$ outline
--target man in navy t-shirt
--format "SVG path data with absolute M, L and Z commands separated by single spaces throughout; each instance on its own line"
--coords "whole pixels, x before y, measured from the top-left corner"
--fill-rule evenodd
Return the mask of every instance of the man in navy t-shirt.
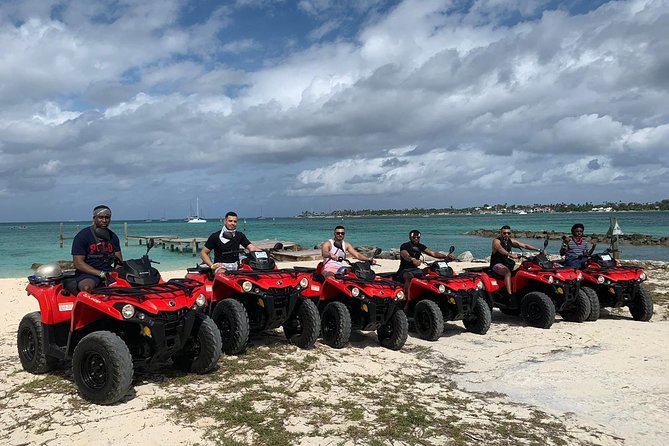
M 98 286 L 105 277 L 106 273 L 112 270 L 114 258 L 122 261 L 122 256 L 119 239 L 115 233 L 108 229 L 111 219 L 111 209 L 107 206 L 101 205 L 95 207 L 93 211 L 93 225 L 82 229 L 74 238 L 71 252 L 76 273 L 75 277 L 80 291 L 89 291 Z

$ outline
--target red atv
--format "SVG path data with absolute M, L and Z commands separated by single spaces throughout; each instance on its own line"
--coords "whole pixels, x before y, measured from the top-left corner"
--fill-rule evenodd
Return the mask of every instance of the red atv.
M 312 273 L 311 286 L 302 290 L 302 295 L 317 302 L 321 317 L 322 337 L 325 343 L 335 348 L 342 348 L 349 340 L 352 329 L 367 331 L 376 330 L 381 345 L 392 350 L 400 350 L 405 343 L 408 335 L 408 322 L 405 314 L 402 310 L 404 295 L 401 284 L 391 280 L 378 277 L 371 268 L 371 262 L 350 262 L 341 258 L 350 265 L 340 273 L 326 278 L 322 274 L 323 262 L 319 263 L 315 271 L 311 268 L 294 268 L 299 271 Z M 372 257 L 379 254 L 381 250 L 377 247 Z
M 491 303 L 505 314 L 514 315 L 521 315 L 529 325 L 540 328 L 551 328 L 557 311 L 566 321 L 582 322 L 586 320 L 591 310 L 590 301 L 587 294 L 580 287 L 580 281 L 584 277 L 578 269 L 564 267 L 557 262 L 550 261 L 547 257 L 545 251 L 548 244 L 547 238 L 544 242 L 544 250 L 531 257 L 526 256 L 520 267 L 512 272 L 512 287 L 513 293 L 510 297 L 506 291 L 503 278 L 492 271 L 489 267 L 479 268 L 467 268 L 466 271 L 478 273 L 483 281 L 484 288 L 487 292 Z
M 201 311 L 206 301 L 200 283 L 189 279 L 173 279 L 163 283 L 157 270 L 151 267 L 148 252 L 153 245 L 153 240 L 149 240 L 146 254 L 141 259 L 129 260 L 107 275 L 106 286 L 87 292 L 78 292 L 74 272 L 63 273 L 57 264 L 47 264 L 38 268 L 35 275 L 29 277 L 27 292 L 38 300 L 40 311 L 27 314 L 21 321 L 18 329 L 17 342 L 20 361 L 26 371 L 37 374 L 48 372 L 62 361 L 71 359 L 74 380 L 82 397 L 96 404 L 111 404 L 120 400 L 129 392 L 135 367 L 148 367 L 171 358 L 176 367 L 188 372 L 205 373 L 214 370 L 220 355 L 221 343 L 220 335 L 213 321 Z
M 632 266 L 623 266 L 612 257 L 610 249 L 601 253 L 590 256 L 582 270 L 583 278 L 582 288 L 591 298 L 591 320 L 596 320 L 599 315 L 600 307 L 620 307 L 627 306 L 634 320 L 643 321 L 649 321 L 654 313 L 652 296 L 642 284 L 647 278 L 643 269 Z
M 248 341 L 249 331 L 258 332 L 283 326 L 285 335 L 290 342 L 302 348 L 309 348 L 313 346 L 320 331 L 320 320 L 316 304 L 301 296 L 301 291 L 308 286 L 308 275 L 291 269 L 278 269 L 270 251 L 282 249 L 283 245 L 278 243 L 269 251 L 249 252 L 241 262 L 239 270 L 222 272 L 214 274 L 208 266 L 203 264 L 195 268 L 189 268 L 186 277 L 204 282 L 209 305 L 207 311 L 220 329 L 224 353 L 229 354 L 236 354 L 243 351 Z
M 478 274 L 468 272 L 456 275 L 446 261 L 441 260 L 432 262 L 423 270 L 424 275 L 419 277 L 413 277 L 409 285 L 409 292 L 404 309 L 407 314 L 414 319 L 416 330 L 421 338 L 432 341 L 439 339 L 444 329 L 444 321 L 461 320 L 468 331 L 479 334 L 485 334 L 489 329 L 491 322 L 491 309 L 482 292 L 483 288 L 483 282 Z M 449 254 L 453 252 L 455 248 L 451 246 Z

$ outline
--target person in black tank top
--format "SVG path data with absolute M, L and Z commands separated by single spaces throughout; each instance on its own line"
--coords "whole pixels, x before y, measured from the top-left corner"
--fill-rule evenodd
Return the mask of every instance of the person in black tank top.
M 519 258 L 519 255 L 511 252 L 512 248 L 516 247 L 538 252 L 541 250 L 530 245 L 511 238 L 511 227 L 505 224 L 500 230 L 500 236 L 492 241 L 492 250 L 490 266 L 493 271 L 504 278 L 506 289 L 509 295 L 512 295 L 511 272 L 515 265 L 514 259 Z

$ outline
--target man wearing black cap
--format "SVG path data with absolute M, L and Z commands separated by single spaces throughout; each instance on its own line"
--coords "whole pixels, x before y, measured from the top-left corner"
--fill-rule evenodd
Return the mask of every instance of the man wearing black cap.
M 397 279 L 404 283 L 404 290 L 405 296 L 408 296 L 409 285 L 412 278 L 424 274 L 419 267 L 422 262 L 420 258 L 423 252 L 430 256 L 439 259 L 453 260 L 456 258 L 448 254 L 440 253 L 432 250 L 420 242 L 421 235 L 420 231 L 413 229 L 409 234 L 409 241 L 404 243 L 400 247 L 400 265 L 396 275 Z
M 108 228 L 111 220 L 111 209 L 103 204 L 93 208 L 93 222 L 92 226 L 84 228 L 74 237 L 71 254 L 76 272 L 75 277 L 80 291 L 89 291 L 98 286 L 105 277 L 106 273 L 112 270 L 112 265 L 115 256 L 118 260 L 122 260 L 122 256 L 119 237 Z

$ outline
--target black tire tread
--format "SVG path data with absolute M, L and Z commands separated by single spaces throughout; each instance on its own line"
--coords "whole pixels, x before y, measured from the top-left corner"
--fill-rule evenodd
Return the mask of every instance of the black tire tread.
M 336 301 L 327 304 L 321 316 L 321 330 L 325 324 L 326 325 L 330 317 L 334 317 L 336 329 L 331 337 L 327 337 L 326 333 L 323 333 L 323 339 L 326 344 L 334 348 L 342 348 L 348 343 L 351 333 L 351 319 L 349 310 L 343 303 Z
M 204 314 L 199 314 L 200 320 L 194 328 L 195 333 L 190 336 L 192 337 L 196 336 L 199 344 L 199 354 L 195 357 L 187 351 L 183 351 L 178 353 L 172 357 L 175 366 L 184 371 L 199 374 L 209 373 L 216 368 L 222 349 L 222 343 L 220 331 L 214 321 Z M 193 340 L 189 340 L 184 348 L 188 349 L 193 347 Z
M 72 360 L 73 377 L 80 393 L 83 398 L 97 404 L 104 405 L 116 403 L 126 395 L 131 387 L 134 370 L 131 354 L 125 342 L 116 334 L 108 331 L 95 331 L 82 338 L 75 348 Z M 103 349 L 110 360 L 107 365 L 110 370 L 109 385 L 101 391 L 88 388 L 82 379 L 80 371 L 82 359 L 86 352 L 92 349 L 99 350 L 99 346 Z
M 430 341 L 435 341 L 439 339 L 443 333 L 444 329 L 444 320 L 442 312 L 437 303 L 427 298 L 416 303 L 414 310 L 414 326 L 420 338 Z M 424 327 L 421 321 L 424 317 L 427 318 L 428 324 Z
M 583 289 L 579 289 L 575 300 L 570 308 L 560 311 L 560 314 L 565 321 L 576 322 L 580 323 L 585 321 L 590 316 L 591 310 L 590 299 L 587 293 Z
M 34 374 L 43 374 L 53 369 L 58 363 L 57 359 L 46 354 L 47 349 L 41 318 L 41 313 L 37 311 L 25 315 L 20 322 L 17 332 L 17 347 L 20 361 L 24 370 Z M 22 354 L 22 332 L 25 330 L 30 330 L 35 342 L 35 356 L 31 359 Z
M 377 335 L 382 346 L 391 350 L 400 350 L 404 345 L 408 337 L 408 320 L 403 310 L 397 309 L 393 314 L 388 322 L 377 330 Z M 390 331 L 390 335 L 386 335 L 386 331 Z
M 599 318 L 601 310 L 601 306 L 598 295 L 595 290 L 589 287 L 582 287 L 583 291 L 587 294 L 590 301 L 590 305 L 591 309 L 587 321 L 597 321 Z
M 290 319 L 283 324 L 284 332 L 289 342 L 300 348 L 306 349 L 313 347 L 319 335 L 321 328 L 321 321 L 318 309 L 314 303 L 310 300 L 304 299 L 299 305 L 291 319 L 299 317 L 301 328 L 299 332 L 291 328 L 295 321 Z
M 544 329 L 550 328 L 554 322 L 556 313 L 554 304 L 551 300 L 545 293 L 537 292 L 528 292 L 523 298 L 521 304 L 521 315 L 528 325 Z M 536 318 L 531 316 L 528 311 L 531 306 L 539 310 L 539 314 Z
M 652 317 L 654 310 L 652 297 L 646 288 L 640 285 L 639 291 L 636 297 L 634 304 L 629 306 L 630 313 L 631 313 L 634 320 L 641 321 L 649 321 Z
M 492 319 L 491 311 L 485 300 L 481 296 L 476 296 L 476 302 L 473 313 L 470 317 L 465 316 L 463 323 L 467 331 L 477 334 L 483 335 L 486 334 L 490 327 Z
M 221 319 L 226 317 L 231 327 L 231 336 L 227 339 L 221 330 L 222 350 L 224 354 L 231 355 L 235 355 L 241 353 L 245 350 L 249 336 L 249 321 L 248 314 L 242 303 L 232 298 L 228 298 L 217 303 L 212 314 L 212 318 L 220 330 L 221 326 Z

